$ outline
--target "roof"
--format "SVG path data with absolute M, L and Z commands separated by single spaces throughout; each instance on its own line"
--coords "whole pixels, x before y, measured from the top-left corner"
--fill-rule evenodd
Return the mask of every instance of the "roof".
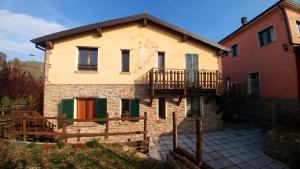
M 286 3 L 290 5 L 291 6 L 298 8 L 300 8 L 300 4 L 299 4 L 296 2 L 292 0 L 279 0 L 279 1 L 264 11 L 248 22 L 240 27 L 236 30 L 218 42 L 219 44 L 220 42 L 220 44 L 224 42 L 235 35 L 236 34 L 250 25 L 272 10 L 273 9 L 277 7 L 279 5 L 283 3 Z
M 229 49 L 217 43 L 211 41 L 200 36 L 187 31 L 174 25 L 162 20 L 155 17 L 146 13 L 142 13 L 144 14 L 140 14 L 121 18 L 111 20 L 102 22 L 95 23 L 83 26 L 70 29 L 55 33 L 40 37 L 31 40 L 33 43 L 44 48 L 46 48 L 46 42 L 70 36 L 77 34 L 83 33 L 88 31 L 95 30 L 98 28 L 105 28 L 123 24 L 132 22 L 147 20 L 176 32 L 180 33 L 188 37 L 217 49 L 220 50 L 227 52 L 229 51 Z

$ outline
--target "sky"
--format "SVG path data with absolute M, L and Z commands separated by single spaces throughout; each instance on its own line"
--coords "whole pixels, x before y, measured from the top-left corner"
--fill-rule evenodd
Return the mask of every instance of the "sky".
M 43 61 L 43 52 L 35 48 L 34 44 L 29 41 L 34 38 L 59 31 L 88 24 L 147 12 L 152 15 L 213 41 L 217 42 L 241 26 L 240 17 L 247 16 L 249 20 L 253 18 L 276 2 L 278 0 L 0 0 L 0 51 L 6 53 L 9 59 L 17 57 L 23 60 L 34 60 Z

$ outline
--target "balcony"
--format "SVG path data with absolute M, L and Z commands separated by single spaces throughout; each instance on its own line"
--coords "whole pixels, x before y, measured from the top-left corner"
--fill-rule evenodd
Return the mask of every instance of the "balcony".
M 217 95 L 222 95 L 229 90 L 229 82 L 226 77 L 223 76 L 219 71 L 197 70 L 175 69 L 161 69 L 153 68 L 140 78 L 144 83 L 148 84 L 151 98 L 155 96 L 161 96 L 173 94 L 174 95 L 179 95 L 181 99 L 184 96 L 198 95 L 202 95 L 206 93 L 211 93 Z

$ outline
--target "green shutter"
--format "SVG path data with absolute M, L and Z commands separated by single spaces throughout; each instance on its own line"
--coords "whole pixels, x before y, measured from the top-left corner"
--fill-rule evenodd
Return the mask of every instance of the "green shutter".
M 139 117 L 139 99 L 133 99 L 131 100 L 130 101 L 130 117 Z M 135 121 L 135 122 L 139 120 L 133 120 L 131 121 Z
M 64 116 L 67 117 L 69 119 L 73 119 L 74 117 L 74 99 L 63 99 L 61 105 L 61 113 L 64 118 Z M 72 125 L 74 123 L 72 122 L 68 122 L 68 125 Z
M 107 99 L 105 98 L 97 98 L 96 101 L 96 118 L 106 118 L 107 110 Z M 106 122 L 96 122 L 99 124 L 103 124 Z

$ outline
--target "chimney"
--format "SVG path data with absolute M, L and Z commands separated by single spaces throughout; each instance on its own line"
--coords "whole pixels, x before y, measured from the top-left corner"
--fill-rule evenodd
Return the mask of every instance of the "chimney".
M 241 24 L 244 25 L 248 22 L 247 16 L 246 18 L 245 16 L 241 18 Z

